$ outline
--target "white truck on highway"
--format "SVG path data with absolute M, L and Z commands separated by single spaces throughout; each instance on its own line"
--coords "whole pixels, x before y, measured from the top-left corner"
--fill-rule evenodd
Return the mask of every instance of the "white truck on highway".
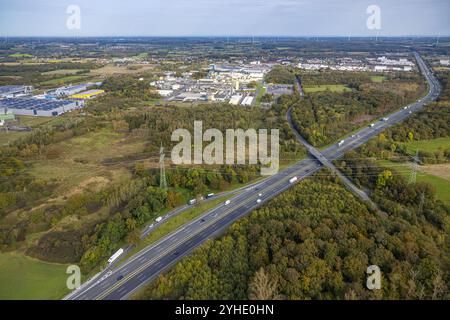
M 111 264 L 116 260 L 123 254 L 124 251 L 121 247 L 117 252 L 112 255 L 108 260 L 108 263 Z
M 291 184 L 295 183 L 298 179 L 298 177 L 296 176 L 292 178 L 289 180 L 290 185 Z
M 163 218 L 161 217 L 157 217 L 155 220 L 155 222 L 159 223 L 160 222 L 161 222 Z
M 341 140 L 338 144 L 338 147 L 341 147 L 345 142 L 345 140 Z
M 193 200 L 189 200 L 188 204 L 191 205 L 195 205 L 197 202 L 197 200 L 195 199 L 191 199 Z

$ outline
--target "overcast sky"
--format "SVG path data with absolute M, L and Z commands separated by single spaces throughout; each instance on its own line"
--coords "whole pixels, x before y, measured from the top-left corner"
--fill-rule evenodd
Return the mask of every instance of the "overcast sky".
M 365 35 L 369 36 L 380 35 L 450 35 L 450 0 L 267 0 L 68 0 L 0 0 L 0 36 L 139 36 L 216 35 L 230 36 L 235 35 L 287 35 L 291 36 L 328 35 Z M 69 5 L 78 5 L 81 11 L 81 29 L 70 29 L 66 26 L 69 15 L 66 11 Z M 366 22 L 370 15 L 366 11 L 369 5 L 377 5 L 381 11 L 381 29 L 368 29 Z

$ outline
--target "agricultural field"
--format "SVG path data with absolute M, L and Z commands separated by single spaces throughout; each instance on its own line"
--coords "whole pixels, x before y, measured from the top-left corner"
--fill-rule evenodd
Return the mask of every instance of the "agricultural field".
M 386 80 L 386 77 L 384 76 L 371 76 L 371 81 L 375 83 L 381 83 Z
M 412 155 L 416 154 L 417 150 L 421 151 L 430 152 L 435 152 L 439 150 L 440 149 L 446 149 L 450 148 L 450 137 L 443 137 L 445 138 L 440 138 L 428 140 L 421 140 L 406 144 L 407 148 L 407 152 Z
M 87 80 L 87 76 L 69 75 L 71 76 L 67 76 L 60 78 L 53 79 L 41 82 L 40 85 L 47 86 L 59 86 L 67 84 L 69 84 L 77 82 L 85 81 Z
M 41 73 L 44 75 L 72 75 L 78 73 L 76 72 L 84 71 L 81 69 L 66 69 L 62 70 L 54 70 Z
M 9 57 L 14 58 L 32 58 L 33 56 L 29 54 L 13 53 L 15 54 L 10 54 Z
M 89 75 L 97 77 L 105 77 L 115 75 L 128 74 L 130 75 L 137 74 L 154 69 L 155 68 L 151 65 L 131 65 L 127 67 L 121 66 L 111 65 L 107 65 L 100 68 L 92 70 L 91 71 Z
M 315 93 L 319 92 L 328 91 L 339 93 L 344 92 L 349 92 L 353 90 L 345 85 L 337 84 L 332 84 L 330 85 L 323 85 L 311 86 L 307 86 L 303 88 L 306 93 Z

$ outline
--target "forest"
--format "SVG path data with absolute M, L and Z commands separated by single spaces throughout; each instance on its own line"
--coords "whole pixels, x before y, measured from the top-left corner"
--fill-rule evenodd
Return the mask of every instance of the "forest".
M 159 216 L 161 212 L 186 203 L 188 199 L 204 196 L 208 192 L 219 192 L 260 177 L 259 165 L 216 166 L 207 168 L 173 167 L 168 162 L 167 169 L 168 190 L 159 190 L 159 170 L 145 164 L 145 160 L 158 154 L 161 142 L 169 151 L 173 143 L 169 140 L 174 129 L 185 128 L 192 131 L 194 120 L 203 121 L 204 127 L 216 128 L 222 131 L 234 128 L 255 128 L 280 129 L 280 156 L 282 163 L 288 163 L 302 157 L 305 153 L 294 137 L 287 123 L 283 120 L 286 109 L 280 106 L 269 110 L 237 107 L 221 104 L 206 106 L 179 107 L 171 106 L 142 106 L 143 101 L 154 97 L 152 89 L 127 77 L 108 79 L 105 83 L 108 89 L 107 95 L 89 103 L 84 116 L 63 117 L 49 125 L 42 126 L 7 146 L 1 147 L 0 188 L 0 245 L 3 250 L 23 249 L 29 255 L 45 261 L 64 263 L 80 263 L 84 272 L 89 272 L 108 257 L 124 243 L 133 244 L 139 240 L 139 232 L 144 225 Z M 63 202 L 52 202 L 47 199 L 56 197 L 54 193 L 60 182 L 53 179 L 37 178 L 29 173 L 30 162 L 44 159 L 55 161 L 63 156 L 56 146 L 105 130 L 119 134 L 131 141 L 142 141 L 146 145 L 138 153 L 106 159 L 101 168 L 111 165 L 124 167 L 131 176 L 131 180 L 112 185 L 95 192 L 82 192 L 68 196 Z M 41 233 L 35 241 L 29 241 L 37 229 Z M 33 212 L 29 215 L 17 214 L 25 211 Z M 69 220 L 80 221 L 66 225 Z
M 295 73 L 289 68 L 282 66 L 275 66 L 275 67 L 271 69 L 269 73 L 265 76 L 265 80 L 267 83 L 284 84 L 290 84 L 290 85 L 294 84 L 295 80 L 296 80 L 295 75 Z
M 303 98 L 294 95 L 289 103 L 293 106 L 292 113 L 292 118 L 297 129 L 313 146 L 321 147 L 335 141 L 346 134 L 360 127 L 375 118 L 399 108 L 420 97 L 425 91 L 425 86 L 417 76 L 408 76 L 400 78 L 393 76 L 381 83 L 364 83 L 371 78 L 364 74 L 345 76 L 345 84 L 353 90 L 346 92 L 332 92 L 328 90 L 308 94 Z M 308 74 L 302 80 L 302 85 L 309 84 L 338 83 L 344 77 L 341 72 L 320 72 L 314 75 Z
M 237 222 L 219 240 L 210 240 L 176 265 L 171 271 L 160 276 L 134 298 L 141 299 L 350 299 L 449 299 L 450 267 L 450 207 L 436 198 L 435 188 L 427 183 L 409 183 L 398 171 L 380 165 L 375 159 L 394 159 L 405 157 L 407 143 L 418 140 L 448 137 L 450 125 L 448 74 L 438 73 L 445 92 L 435 103 L 431 103 L 403 123 L 390 128 L 357 150 L 348 153 L 335 163 L 342 172 L 360 187 L 369 192 L 379 211 L 367 206 L 358 200 L 328 171 L 322 171 L 271 201 L 247 217 Z M 353 92 L 343 93 L 322 92 L 310 95 L 302 100 L 297 96 L 281 98 L 275 107 L 293 104 L 297 128 L 315 145 L 322 146 L 334 141 L 348 131 L 361 125 L 356 119 L 367 115 L 373 117 L 398 107 L 418 96 L 420 92 L 388 92 L 378 84 L 374 86 L 364 83 L 369 79 L 364 75 L 355 76 L 349 83 Z M 367 267 L 372 264 L 379 266 L 382 273 L 382 290 L 369 291 L 365 286 Z M 303 75 L 302 82 L 312 84 L 341 83 L 343 75 L 336 73 L 332 77 L 323 74 Z M 421 163 L 449 163 L 449 150 L 444 149 L 432 154 L 418 152 Z M 395 87 L 399 88 L 399 79 L 388 77 Z
M 210 240 L 176 265 L 171 271 L 160 276 L 135 298 L 140 299 L 345 299 L 449 299 L 447 285 L 450 279 L 449 238 L 449 209 L 434 201 L 432 191 L 428 190 L 424 209 L 419 213 L 414 193 L 406 194 L 399 205 L 402 209 L 390 212 L 388 217 L 381 216 L 359 201 L 328 172 L 322 171 L 312 178 L 300 183 L 294 188 L 277 197 L 247 217 L 233 224 L 223 237 L 217 240 Z M 377 264 L 382 272 L 382 289 L 371 291 L 365 287 L 367 266 Z M 395 188 L 405 187 L 404 183 L 392 180 L 379 184 L 381 198 Z M 438 208 L 443 220 L 428 214 Z M 417 190 L 427 187 L 417 186 L 411 188 Z
M 408 118 L 404 123 L 395 126 L 387 130 L 379 135 L 378 139 L 370 141 L 364 150 L 366 155 L 377 154 L 384 158 L 396 156 L 401 157 L 408 156 L 408 145 L 414 146 L 416 141 L 450 137 L 450 85 L 448 73 L 436 73 L 443 87 L 443 91 L 437 101 L 429 104 L 422 110 Z M 417 149 L 418 153 L 418 160 L 423 164 L 429 164 L 446 163 L 450 162 L 450 145 L 444 146 L 433 152 Z

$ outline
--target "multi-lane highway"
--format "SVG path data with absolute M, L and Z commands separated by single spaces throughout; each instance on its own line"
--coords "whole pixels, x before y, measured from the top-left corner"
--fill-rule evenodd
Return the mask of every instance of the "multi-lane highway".
M 326 158 L 319 150 L 314 147 L 307 141 L 302 137 L 295 127 L 292 118 L 292 107 L 287 110 L 286 119 L 290 125 L 295 135 L 299 141 L 303 144 L 310 154 L 313 157 L 317 160 L 323 165 L 327 167 L 337 174 L 344 184 L 356 195 L 364 201 L 370 202 L 371 206 L 375 208 L 375 204 L 371 201 L 370 197 L 362 190 L 355 185 L 344 175 L 335 167 L 333 163 Z
M 296 175 L 297 179 L 296 183 L 318 171 L 322 168 L 322 163 L 306 159 L 262 181 L 256 186 L 243 189 L 236 195 L 230 198 L 230 204 L 223 203 L 194 220 L 184 225 L 170 234 L 131 257 L 101 279 L 92 281 L 71 294 L 67 299 L 125 299 L 138 289 L 165 271 L 208 239 L 216 235 L 238 219 L 292 186 L 289 180 Z M 341 157 L 347 152 L 360 146 L 385 129 L 403 120 L 437 97 L 440 92 L 440 86 L 419 55 L 415 53 L 418 64 L 429 85 L 429 91 L 427 96 L 418 101 L 387 116 L 385 121 L 378 121 L 347 138 L 339 145 L 333 145 L 320 152 L 329 162 Z

